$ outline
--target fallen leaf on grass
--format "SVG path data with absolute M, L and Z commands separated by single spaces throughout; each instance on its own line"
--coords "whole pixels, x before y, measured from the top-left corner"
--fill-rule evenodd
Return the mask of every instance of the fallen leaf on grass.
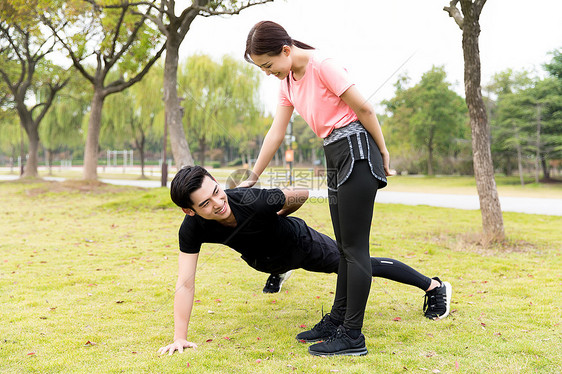
M 213 339 L 207 339 L 206 342 L 208 343 L 213 341 Z

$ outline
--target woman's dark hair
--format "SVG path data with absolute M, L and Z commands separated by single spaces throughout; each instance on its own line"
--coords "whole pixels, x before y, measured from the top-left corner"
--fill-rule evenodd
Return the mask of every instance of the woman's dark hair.
M 244 57 L 247 62 L 254 63 L 249 55 L 261 55 L 266 54 L 272 56 L 278 55 L 282 52 L 283 46 L 295 46 L 304 49 L 314 49 L 312 46 L 293 39 L 288 34 L 282 26 L 272 21 L 261 21 L 255 25 L 250 31 L 247 38 L 245 54 Z
M 193 205 L 190 195 L 201 187 L 203 181 L 206 176 L 213 178 L 207 170 L 200 166 L 194 166 L 192 167 L 188 166 L 179 170 L 171 182 L 170 195 L 173 202 L 180 207 L 185 209 L 189 208 L 191 209 Z

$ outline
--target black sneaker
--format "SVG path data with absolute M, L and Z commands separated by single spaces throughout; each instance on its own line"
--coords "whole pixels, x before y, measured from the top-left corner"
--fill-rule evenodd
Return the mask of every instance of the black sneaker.
M 265 285 L 263 289 L 263 293 L 278 293 L 280 290 L 283 283 L 289 278 L 292 273 L 292 270 L 282 274 L 271 274 L 267 280 Z
M 432 319 L 434 320 L 446 318 L 449 314 L 450 310 L 450 304 L 452 293 L 452 285 L 448 282 L 443 282 L 437 277 L 432 278 L 438 281 L 442 284 L 425 294 L 423 310 L 426 318 Z
M 330 313 L 324 315 L 320 322 L 318 323 L 310 330 L 299 333 L 296 337 L 296 339 L 302 342 L 308 343 L 326 340 L 336 333 L 337 327 L 330 319 Z
M 343 326 L 339 326 L 336 331 L 337 332 L 327 340 L 310 346 L 308 350 L 310 354 L 318 356 L 333 356 L 337 355 L 354 356 L 362 356 L 368 354 L 365 344 L 365 338 L 363 334 L 360 334 L 358 338 L 354 339 L 349 336 Z

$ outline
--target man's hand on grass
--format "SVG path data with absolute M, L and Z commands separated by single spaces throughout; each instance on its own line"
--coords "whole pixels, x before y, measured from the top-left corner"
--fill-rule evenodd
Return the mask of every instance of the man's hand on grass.
M 197 348 L 197 345 L 184 339 L 178 339 L 168 346 L 162 347 L 158 350 L 158 354 L 161 355 L 165 354 L 167 351 L 169 355 L 172 355 L 176 350 L 180 353 L 183 353 L 184 348 Z

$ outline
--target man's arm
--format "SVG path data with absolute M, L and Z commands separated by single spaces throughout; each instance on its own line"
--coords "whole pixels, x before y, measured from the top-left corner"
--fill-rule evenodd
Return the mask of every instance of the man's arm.
M 307 200 L 309 195 L 309 191 L 305 189 L 286 189 L 282 190 L 285 196 L 285 203 L 283 207 L 277 214 L 282 216 L 286 216 L 298 210 Z
M 178 262 L 178 277 L 174 299 L 174 342 L 168 346 L 162 347 L 158 350 L 159 355 L 169 352 L 169 356 L 176 350 L 182 354 L 184 348 L 196 348 L 197 344 L 187 341 L 187 333 L 194 300 L 195 282 L 196 267 L 199 253 L 192 254 L 180 252 Z

